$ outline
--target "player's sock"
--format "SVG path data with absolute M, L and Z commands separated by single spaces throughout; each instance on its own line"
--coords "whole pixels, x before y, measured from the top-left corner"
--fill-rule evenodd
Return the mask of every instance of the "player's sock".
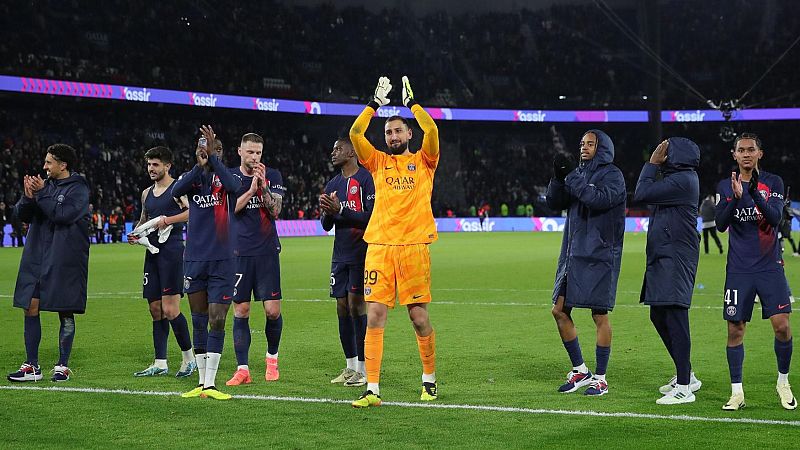
M 594 378 L 598 380 L 604 381 L 605 383 L 606 379 L 606 375 L 604 374 L 594 374 Z
M 60 317 L 60 322 L 61 322 L 59 334 L 59 358 L 58 365 L 61 366 L 67 367 L 72 348 L 75 332 L 75 322 L 74 317 Z
M 353 319 L 348 315 L 338 317 L 340 342 L 346 359 L 354 359 L 357 355 L 355 330 Z M 352 368 L 349 364 L 347 368 Z
M 423 381 L 425 381 L 425 374 L 433 375 L 433 381 L 428 382 L 435 382 L 435 362 L 436 358 L 435 347 L 435 332 L 433 329 L 429 336 L 422 336 L 416 335 L 420 357 L 423 368 Z
M 234 317 L 233 330 L 234 347 L 237 363 L 239 366 L 248 365 L 248 359 L 251 342 L 251 335 L 249 325 L 249 318 Z
M 356 371 L 365 376 L 366 374 L 365 365 L 365 361 L 363 360 L 358 360 L 357 365 Z
M 595 376 L 602 376 L 601 379 L 605 380 L 605 376 L 608 363 L 610 356 L 611 350 L 610 346 L 606 347 L 597 345 L 596 348 L 596 367 Z
M 367 390 L 372 392 L 374 394 L 380 396 L 380 392 L 379 383 L 375 382 L 377 383 L 367 383 Z
M 152 332 L 155 356 L 155 360 L 165 360 L 167 357 L 167 348 L 169 328 L 169 323 L 166 319 L 152 320 Z
M 159 358 L 155 359 L 153 366 L 163 369 L 167 369 L 168 367 L 166 358 L 162 359 L 157 359 Z
M 208 332 L 208 337 L 206 358 L 206 366 L 204 380 L 204 388 L 214 387 L 216 376 L 218 370 L 220 357 L 224 346 L 225 332 L 224 330 L 213 330 L 213 329 Z
M 273 320 L 267 319 L 265 326 L 265 333 L 267 341 L 268 354 L 277 354 L 279 347 L 283 324 L 282 314 Z
M 207 313 L 196 313 L 192 312 L 193 338 L 194 347 L 197 353 L 205 354 L 205 351 L 208 339 L 208 326 L 209 318 Z
M 732 384 L 742 384 L 742 372 L 744 356 L 744 344 L 733 347 L 727 347 L 727 359 L 729 367 L 730 376 Z
M 788 371 L 787 373 L 783 373 L 779 372 L 778 375 L 777 384 L 780 385 L 787 384 L 788 382 Z
M 374 383 L 376 387 L 380 380 L 380 373 L 383 351 L 383 344 L 384 328 L 367 328 L 365 340 L 365 366 L 368 385 Z M 378 392 L 368 387 L 374 393 L 378 394 Z
M 198 349 L 195 355 L 195 359 L 197 367 L 197 371 L 199 376 L 199 385 L 203 387 L 205 380 L 205 376 L 207 361 L 207 355 L 205 349 Z
M 38 352 L 41 339 L 41 324 L 40 315 L 34 316 L 25 316 L 24 321 L 24 339 L 26 351 L 27 363 L 38 367 Z
M 792 338 L 785 342 L 779 340 L 775 337 L 774 342 L 774 349 L 777 360 L 778 372 L 781 374 L 788 374 L 790 368 L 791 358 L 793 350 L 793 342 Z
M 189 350 L 183 351 L 181 352 L 182 356 L 182 362 L 185 364 L 193 360 L 194 358 L 194 353 L 191 348 Z
M 584 361 L 582 355 L 581 348 L 577 337 L 570 341 L 563 341 L 563 344 L 568 354 L 572 364 L 573 370 L 577 370 L 583 373 L 589 372 L 585 366 Z M 582 366 L 583 370 L 579 370 Z
M 238 365 L 237 368 L 237 370 L 244 370 L 249 371 L 249 365 Z
M 357 371 L 358 367 L 358 362 L 357 357 L 354 357 L 350 358 L 346 358 L 346 368 L 355 371 Z
M 219 366 L 219 362 L 221 357 L 221 353 L 208 351 L 207 356 L 205 374 L 203 387 L 205 389 L 215 387 L 215 382 L 216 376 Z M 213 329 L 210 333 L 214 333 Z
M 221 354 L 224 346 L 225 334 L 225 330 L 215 330 L 211 329 L 208 334 L 208 339 L 206 347 L 207 353 L 217 353 Z
M 732 393 L 732 395 L 741 394 L 743 393 L 743 385 L 740 381 L 739 383 L 731 383 Z
M 179 347 L 184 354 L 184 361 L 190 360 L 192 356 L 191 352 L 192 346 L 187 321 L 185 317 L 181 312 L 175 318 L 169 321 Z M 188 360 L 186 354 L 188 351 Z
M 356 338 L 356 345 L 359 369 L 358 370 L 360 373 L 365 374 L 364 367 L 364 343 L 367 327 L 367 315 L 366 314 L 355 317 L 354 321 Z

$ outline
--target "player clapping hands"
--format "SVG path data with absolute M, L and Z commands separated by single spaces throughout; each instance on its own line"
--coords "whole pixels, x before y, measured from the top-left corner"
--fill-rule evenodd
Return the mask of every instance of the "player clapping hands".
M 339 200 L 336 192 L 333 192 L 329 195 L 324 193 L 320 195 L 319 204 L 324 213 L 331 215 L 339 214 L 343 208 Z

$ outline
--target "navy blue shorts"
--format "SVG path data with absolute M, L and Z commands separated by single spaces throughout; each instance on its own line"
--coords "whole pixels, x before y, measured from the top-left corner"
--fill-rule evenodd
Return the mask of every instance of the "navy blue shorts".
M 234 301 L 238 303 L 250 302 L 253 297 L 256 301 L 275 300 L 281 300 L 279 253 L 274 253 L 256 256 L 238 256 L 235 278 Z
M 143 280 L 143 298 L 148 299 L 149 302 L 161 300 L 162 295 L 182 295 L 183 277 L 183 247 L 178 250 L 168 249 L 161 249 L 158 254 L 153 254 L 146 250 L 145 254 Z
M 331 266 L 330 291 L 330 297 L 337 298 L 342 298 L 347 297 L 348 292 L 358 295 L 363 295 L 364 291 L 364 264 L 333 262 Z
M 726 273 L 723 304 L 723 318 L 728 321 L 741 321 L 750 322 L 755 302 L 755 295 L 759 296 L 762 312 L 762 320 L 777 314 L 791 312 L 791 303 L 789 297 L 788 286 L 783 269 L 778 270 L 745 274 L 734 273 Z
M 184 292 L 188 294 L 201 291 L 207 291 L 208 303 L 215 303 L 230 304 L 233 298 L 234 287 L 235 259 L 231 259 L 212 261 L 184 261 Z

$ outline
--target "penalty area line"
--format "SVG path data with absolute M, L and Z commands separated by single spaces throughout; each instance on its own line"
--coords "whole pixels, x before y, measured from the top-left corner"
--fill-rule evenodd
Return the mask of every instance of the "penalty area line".
M 569 410 L 511 407 L 484 405 L 429 403 L 391 402 L 383 401 L 382 406 L 409 408 L 420 408 L 477 411 L 513 413 L 537 415 L 555 415 L 642 419 L 735 424 L 756 424 L 790 426 L 800 427 L 800 421 L 762 419 L 727 417 L 711 417 L 684 415 L 668 415 L 626 412 L 605 412 L 586 410 Z M 162 397 L 179 396 L 181 392 L 159 391 L 143 391 L 120 389 L 24 386 L 7 386 L 0 386 L 0 390 L 15 391 L 33 391 L 79 393 L 149 396 L 158 396 Z M 342 404 L 350 404 L 350 401 L 324 398 L 281 396 L 263 395 L 233 395 L 234 399 L 307 403 Z

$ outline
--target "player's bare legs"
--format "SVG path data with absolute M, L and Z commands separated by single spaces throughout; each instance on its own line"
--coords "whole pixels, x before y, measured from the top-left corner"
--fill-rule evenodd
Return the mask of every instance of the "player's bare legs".
M 427 309 L 427 304 L 411 304 L 407 306 L 410 319 L 417 335 L 420 336 L 428 336 L 434 331 L 430 323 L 429 316 Z
M 565 342 L 573 340 L 577 338 L 577 331 L 573 321 L 569 313 L 565 311 L 564 304 L 565 300 L 564 296 L 559 296 L 551 311 L 552 314 L 556 322 L 561 339 Z
M 29 308 L 24 310 L 24 316 L 29 317 L 34 317 L 39 316 L 39 307 L 40 299 L 36 298 L 32 298 L 30 302 Z
M 742 344 L 746 329 L 746 322 L 742 321 L 736 322 L 732 321 L 728 321 L 728 332 L 727 347 L 734 347 Z
M 564 296 L 558 296 L 551 312 L 556 322 L 558 330 L 564 346 L 570 358 L 573 368 L 567 376 L 567 381 L 559 387 L 559 392 L 566 393 L 574 392 L 591 382 L 592 376 L 585 364 L 583 359 L 581 350 L 577 335 L 577 331 L 571 316 L 571 308 L 565 307 L 565 300 Z
M 782 342 L 786 342 L 792 339 L 791 328 L 790 330 L 789 314 L 776 314 L 770 317 L 770 321 L 773 328 L 775 334 L 775 338 Z
M 387 306 L 381 303 L 373 302 L 367 302 L 368 320 L 368 328 L 379 328 L 384 329 L 387 321 L 388 310 Z
M 597 346 L 610 347 L 612 338 L 612 332 L 610 322 L 607 314 L 592 314 L 593 321 L 594 321 L 597 329 L 596 334 Z
M 364 296 L 360 294 L 348 293 L 347 302 L 347 306 L 350 316 L 354 318 L 363 315 L 367 313 L 367 305 L 364 299 Z

